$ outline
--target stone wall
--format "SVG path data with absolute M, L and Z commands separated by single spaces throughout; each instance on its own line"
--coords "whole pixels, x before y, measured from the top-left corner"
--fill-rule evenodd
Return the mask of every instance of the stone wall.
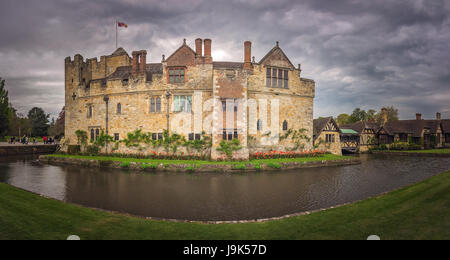
M 0 156 L 22 155 L 33 154 L 48 154 L 53 153 L 57 150 L 57 145 L 8 145 L 6 146 L 0 146 Z
M 181 47 L 160 64 L 162 70 L 143 73 L 127 72 L 125 66 L 131 67 L 132 60 L 124 50 L 117 50 L 113 55 L 101 57 L 100 63 L 95 58 L 84 61 L 82 55 L 75 55 L 73 62 L 68 56 L 65 63 L 65 94 L 66 112 L 65 136 L 67 144 L 76 144 L 77 140 L 75 131 L 79 129 L 88 132 L 89 138 L 91 130 L 106 131 L 106 112 L 108 108 L 108 134 L 113 136 L 118 133 L 120 140 L 126 138 L 127 134 L 141 128 L 142 132 L 161 133 L 166 129 L 168 115 L 170 133 L 182 134 L 187 138 L 190 133 L 199 134 L 203 132 L 212 137 L 213 143 L 211 154 L 214 159 L 224 155 L 216 150 L 222 140 L 223 129 L 238 129 L 239 139 L 243 148 L 235 154 L 235 158 L 246 159 L 252 151 L 287 150 L 296 147 L 290 139 L 280 141 L 280 136 L 286 133 L 283 129 L 283 122 L 287 121 L 288 129 L 295 130 L 304 129 L 306 135 L 311 136 L 310 140 L 303 140 L 301 148 L 307 150 L 312 149 L 314 81 L 300 77 L 300 71 L 289 64 L 283 53 L 275 49 L 262 64 L 252 63 L 251 69 L 244 69 L 237 63 L 230 67 L 214 67 L 210 57 L 198 55 L 184 42 Z M 289 89 L 266 87 L 266 66 L 286 66 L 289 74 Z M 188 112 L 174 112 L 174 96 L 192 96 L 192 110 Z M 185 82 L 179 83 L 169 83 L 168 69 L 172 66 L 184 68 Z M 222 108 L 222 100 L 239 100 L 239 111 L 223 113 Z M 151 100 L 158 97 L 161 101 L 161 109 L 155 113 L 150 110 Z M 120 146 L 118 152 L 143 152 Z M 236 120 L 227 126 L 221 119 L 232 117 Z M 263 129 L 257 130 L 257 120 L 263 121 Z M 122 111 L 116 111 L 119 103 Z M 108 107 L 104 99 L 108 96 Z M 171 93 L 168 100 L 166 96 L 167 92 Z M 92 115 L 88 112 L 92 108 Z
M 319 145 L 317 149 L 321 150 L 319 151 L 324 151 L 329 152 L 333 154 L 340 155 L 342 155 L 342 149 L 340 139 L 340 133 L 338 132 L 326 131 L 322 131 L 320 135 L 316 140 L 315 143 Z M 334 138 L 335 142 L 330 143 L 326 143 L 326 137 L 327 133 L 329 135 L 334 135 Z

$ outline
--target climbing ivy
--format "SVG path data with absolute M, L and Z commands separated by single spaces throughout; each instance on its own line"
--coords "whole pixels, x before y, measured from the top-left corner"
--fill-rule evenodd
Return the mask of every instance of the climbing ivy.
M 221 141 L 218 148 L 216 150 L 221 152 L 225 154 L 230 161 L 232 158 L 232 153 L 235 151 L 242 149 L 241 143 L 240 143 L 239 139 L 233 139 L 232 141 L 228 141 L 224 140 Z

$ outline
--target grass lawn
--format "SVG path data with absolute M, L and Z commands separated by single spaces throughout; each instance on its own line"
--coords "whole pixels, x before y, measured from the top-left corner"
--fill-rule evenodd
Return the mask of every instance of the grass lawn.
M 95 210 L 44 198 L 28 192 L 0 183 L 0 239 L 64 239 L 73 234 L 80 236 L 82 240 L 91 239 L 259 239 L 265 240 L 278 239 L 355 239 L 364 240 L 370 235 L 379 235 L 383 240 L 394 239 L 450 239 L 450 170 L 420 183 L 371 199 L 337 208 L 302 216 L 260 223 L 230 224 L 179 223 L 148 220 Z
M 251 160 L 246 162 L 232 161 L 215 161 L 193 160 L 175 160 L 153 159 L 124 158 L 111 156 L 92 156 L 70 155 L 52 154 L 47 156 L 51 157 L 72 158 L 92 160 L 108 161 L 127 162 L 149 163 L 176 164 L 188 164 L 203 165 L 207 164 L 214 165 L 224 164 L 235 165 L 239 165 L 243 163 L 248 163 L 256 165 L 263 163 L 271 163 L 294 162 L 307 162 L 314 161 L 331 160 L 335 160 L 348 159 L 353 157 L 347 156 L 341 156 L 330 154 L 326 154 L 322 156 L 312 157 L 299 158 L 283 159 L 273 159 Z
M 442 154 L 450 154 L 450 149 L 448 148 L 446 149 L 437 149 L 421 150 L 415 150 L 405 151 L 403 152 L 420 153 L 425 153 Z

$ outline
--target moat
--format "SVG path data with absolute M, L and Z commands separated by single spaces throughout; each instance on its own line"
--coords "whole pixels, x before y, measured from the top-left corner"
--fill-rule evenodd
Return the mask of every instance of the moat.
M 35 163 L 37 156 L 4 157 L 0 158 L 0 181 L 27 190 L 49 197 L 81 205 L 149 217 L 196 220 L 230 220 L 259 219 L 330 207 L 336 205 L 360 200 L 415 183 L 450 169 L 450 158 L 435 158 L 376 155 L 362 155 L 362 164 L 358 165 L 291 170 L 284 170 L 279 172 L 225 173 L 145 173 L 114 169 L 96 169 L 68 166 L 42 165 Z

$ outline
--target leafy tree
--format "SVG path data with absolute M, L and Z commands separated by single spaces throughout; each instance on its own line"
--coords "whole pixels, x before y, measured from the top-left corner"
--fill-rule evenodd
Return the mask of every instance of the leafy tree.
M 56 136 L 54 137 L 59 137 L 64 136 L 65 126 L 65 107 L 63 107 L 56 121 L 51 124 L 48 131 L 49 135 Z
M 390 106 L 386 107 L 382 107 L 387 110 L 387 122 L 390 122 L 399 120 L 398 111 L 394 106 Z M 380 124 L 381 124 L 383 120 L 382 111 L 381 109 L 380 112 L 376 114 L 375 119 L 376 122 Z
M 16 109 L 14 109 L 10 104 L 10 123 L 8 131 L 8 135 L 13 136 L 22 136 L 25 134 L 31 135 L 31 124 L 29 119 L 22 114 L 21 113 L 17 113 Z
M 338 122 L 338 125 L 343 126 L 341 125 L 349 124 L 350 119 L 350 115 L 344 113 L 339 115 L 338 116 L 336 119 L 337 124 Z
M 49 114 L 45 114 L 44 110 L 42 108 L 34 107 L 28 113 L 28 117 L 31 123 L 32 129 L 32 136 L 42 136 L 47 135 L 48 130 L 49 126 L 48 124 L 49 122 Z
M 366 121 L 368 119 L 368 115 L 366 111 L 359 108 L 355 108 L 350 116 L 349 123 L 353 123 L 361 121 Z
M 367 119 L 368 121 L 372 120 L 375 121 L 377 111 L 373 109 L 369 109 L 367 112 Z
M 3 78 L 0 78 L 0 136 L 4 136 L 6 134 L 8 130 L 10 125 L 10 121 L 11 113 L 8 95 L 8 91 L 4 88 L 5 82 L 6 81 L 1 79 Z

